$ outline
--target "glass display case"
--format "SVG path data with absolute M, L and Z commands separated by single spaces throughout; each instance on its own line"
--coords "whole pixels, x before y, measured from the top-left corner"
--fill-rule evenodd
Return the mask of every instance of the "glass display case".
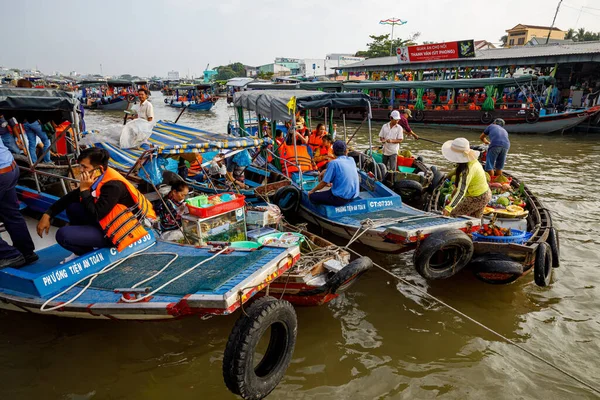
M 192 243 L 196 245 L 205 245 L 209 242 L 225 242 L 246 241 L 246 225 L 244 207 L 237 209 L 206 218 L 200 218 L 196 216 L 187 214 L 182 216 L 182 226 L 185 234 Z

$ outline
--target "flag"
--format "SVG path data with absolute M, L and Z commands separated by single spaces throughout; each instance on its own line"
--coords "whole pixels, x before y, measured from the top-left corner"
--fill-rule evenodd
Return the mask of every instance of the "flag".
M 288 113 L 290 114 L 294 113 L 294 112 L 296 108 L 296 97 L 294 96 L 292 96 L 288 102 L 287 105 L 288 109 Z

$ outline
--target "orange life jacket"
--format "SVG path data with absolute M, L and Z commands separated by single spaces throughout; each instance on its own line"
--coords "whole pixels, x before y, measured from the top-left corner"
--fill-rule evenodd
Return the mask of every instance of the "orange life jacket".
M 304 172 L 314 170 L 312 160 L 308 152 L 308 147 L 301 145 L 296 145 L 297 152 L 297 162 L 296 160 L 296 154 L 294 151 L 294 145 L 282 144 L 279 149 L 282 166 L 282 170 L 289 178 L 293 172 L 299 172 L 299 167 Z M 295 164 L 298 162 L 299 165 Z
M 317 130 L 313 130 L 308 140 L 308 146 L 310 146 L 314 153 L 322 144 L 323 143 L 322 138 L 322 136 L 318 134 Z
M 115 181 L 119 181 L 124 184 L 135 203 L 134 207 L 129 208 L 121 204 L 116 204 L 110 212 L 99 221 L 100 224 L 106 236 L 117 248 L 119 252 L 142 238 L 148 234 L 147 230 L 143 227 L 140 221 L 145 217 L 152 219 L 156 219 L 156 215 L 150 202 L 127 180 L 122 175 L 112 168 L 107 168 L 102 179 L 96 188 L 93 194 L 96 202 L 99 197 L 103 186 L 106 182 Z M 132 211 L 137 211 L 134 215 Z
M 193 162 L 190 163 L 190 166 L 188 170 L 188 176 L 194 176 L 198 173 L 202 171 L 202 167 L 201 165 L 203 161 L 202 156 L 201 154 L 198 154 Z M 190 172 L 194 172 L 192 173 L 190 175 Z
M 323 144 L 317 149 L 319 152 L 319 156 L 323 156 L 328 155 L 332 156 L 333 155 L 331 146 L 329 145 L 323 145 Z M 329 159 L 325 159 L 316 163 L 317 168 L 321 169 L 324 166 L 330 161 Z M 315 155 L 316 157 L 316 152 Z

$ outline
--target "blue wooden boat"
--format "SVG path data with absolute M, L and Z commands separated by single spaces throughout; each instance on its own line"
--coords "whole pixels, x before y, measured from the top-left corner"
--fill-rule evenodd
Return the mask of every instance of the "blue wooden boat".
M 209 111 L 218 100 L 218 98 L 214 93 L 214 89 L 212 85 L 208 84 L 198 84 L 194 85 L 180 86 L 173 88 L 173 95 L 164 99 L 165 104 L 170 107 L 177 108 L 186 108 L 192 111 Z M 201 93 L 206 93 L 208 96 L 200 98 Z

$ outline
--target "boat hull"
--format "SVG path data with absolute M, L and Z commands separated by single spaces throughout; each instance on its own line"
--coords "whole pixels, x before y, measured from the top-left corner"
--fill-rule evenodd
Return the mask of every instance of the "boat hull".
M 198 103 L 176 102 L 171 103 L 167 103 L 168 106 L 175 108 L 180 108 L 187 107 L 188 110 L 193 111 L 208 111 L 213 107 L 214 103 L 212 101 L 208 101 L 206 102 Z

